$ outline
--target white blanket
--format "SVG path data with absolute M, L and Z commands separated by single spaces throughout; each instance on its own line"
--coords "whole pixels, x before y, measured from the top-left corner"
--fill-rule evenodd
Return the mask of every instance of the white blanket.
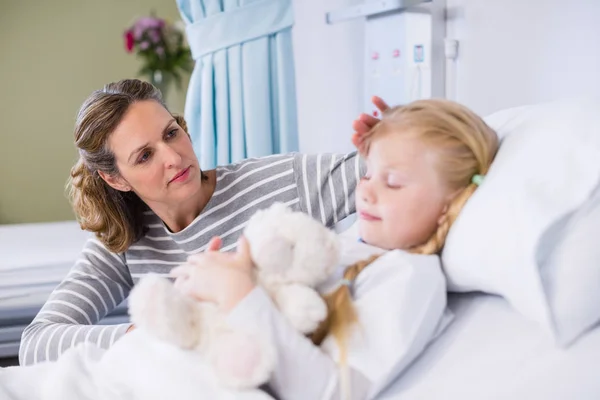
M 179 349 L 150 337 L 141 331 L 135 331 L 126 335 L 108 350 L 103 350 L 91 344 L 81 344 L 68 350 L 55 362 L 47 362 L 32 366 L 0 368 L 0 399 L 21 400 L 160 400 L 171 398 L 182 400 L 212 399 L 221 400 L 267 400 L 272 398 L 260 390 L 236 391 L 218 388 L 209 368 L 195 353 Z

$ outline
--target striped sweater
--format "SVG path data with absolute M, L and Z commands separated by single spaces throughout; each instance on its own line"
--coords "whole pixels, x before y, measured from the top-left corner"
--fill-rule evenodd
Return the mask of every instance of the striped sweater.
M 364 173 L 363 165 L 356 153 L 345 155 L 326 154 L 310 155 L 293 153 L 246 160 L 229 166 L 216 167 L 217 182 L 214 194 L 202 212 L 190 225 L 180 232 L 171 233 L 153 211 L 146 212 L 144 221 L 148 232 L 124 253 L 116 254 L 109 251 L 95 238 L 87 242 L 80 257 L 64 280 L 55 289 L 32 323 L 23 332 L 19 356 L 21 365 L 28 365 L 48 360 L 54 360 L 67 349 L 80 342 L 92 342 L 103 348 L 108 348 L 124 334 L 130 325 L 94 325 L 126 299 L 135 282 L 146 273 L 168 274 L 171 268 L 185 261 L 189 255 L 203 251 L 213 236 L 222 237 L 224 251 L 234 250 L 237 240 L 249 218 L 258 210 L 277 202 L 283 202 L 293 209 L 305 212 L 330 227 L 355 211 L 354 193 L 357 182 Z

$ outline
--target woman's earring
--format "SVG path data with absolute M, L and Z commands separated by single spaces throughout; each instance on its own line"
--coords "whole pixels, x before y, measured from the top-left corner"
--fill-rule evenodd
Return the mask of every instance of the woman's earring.
M 442 213 L 440 217 L 438 219 L 438 226 L 440 226 L 444 224 L 447 220 L 447 213 L 449 209 L 449 205 L 445 205 L 442 211 Z
M 439 226 L 443 225 L 446 221 L 447 220 L 447 216 L 445 212 L 444 214 L 441 215 L 438 220 L 438 226 Z

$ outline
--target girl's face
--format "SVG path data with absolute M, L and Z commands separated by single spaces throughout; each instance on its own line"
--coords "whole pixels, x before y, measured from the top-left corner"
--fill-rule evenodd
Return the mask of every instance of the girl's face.
M 132 190 L 147 204 L 152 208 L 159 206 L 174 208 L 183 201 L 190 198 L 201 189 L 201 171 L 189 137 L 165 108 L 156 101 L 142 101 L 132 104 L 122 120 L 109 138 L 108 144 L 115 156 L 120 175 L 116 177 L 108 177 L 107 182 L 119 190 Z
M 385 249 L 408 249 L 425 243 L 437 229 L 441 217 L 446 211 L 455 191 L 449 189 L 438 172 L 437 160 L 439 153 L 411 135 L 402 135 L 392 132 L 383 134 L 373 140 L 366 158 L 367 172 L 357 187 L 356 206 L 358 214 L 360 236 L 366 243 Z

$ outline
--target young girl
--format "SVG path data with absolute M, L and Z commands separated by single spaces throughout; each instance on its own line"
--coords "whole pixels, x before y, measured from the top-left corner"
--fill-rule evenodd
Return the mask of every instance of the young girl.
M 227 314 L 231 325 L 246 328 L 255 326 L 262 332 L 266 330 L 278 349 L 278 366 L 269 383 L 270 387 L 280 399 L 335 399 L 344 393 L 354 399 L 372 398 L 384 390 L 445 326 L 446 290 L 438 254 L 442 248 L 447 234 L 463 206 L 486 174 L 498 148 L 497 135 L 478 116 L 461 105 L 446 100 L 423 100 L 387 110 L 378 124 L 360 140 L 360 151 L 366 160 L 367 172 L 358 185 L 356 199 L 358 236 L 353 229 L 342 235 L 342 260 L 339 270 L 321 290 L 329 306 L 330 316 L 310 339 L 299 334 L 286 322 L 262 289 L 254 284 L 251 275 L 252 264 L 246 244 L 242 241 L 237 253 L 210 252 L 194 256 L 189 260 L 192 265 L 173 270 L 178 286 L 197 299 L 216 302 Z

